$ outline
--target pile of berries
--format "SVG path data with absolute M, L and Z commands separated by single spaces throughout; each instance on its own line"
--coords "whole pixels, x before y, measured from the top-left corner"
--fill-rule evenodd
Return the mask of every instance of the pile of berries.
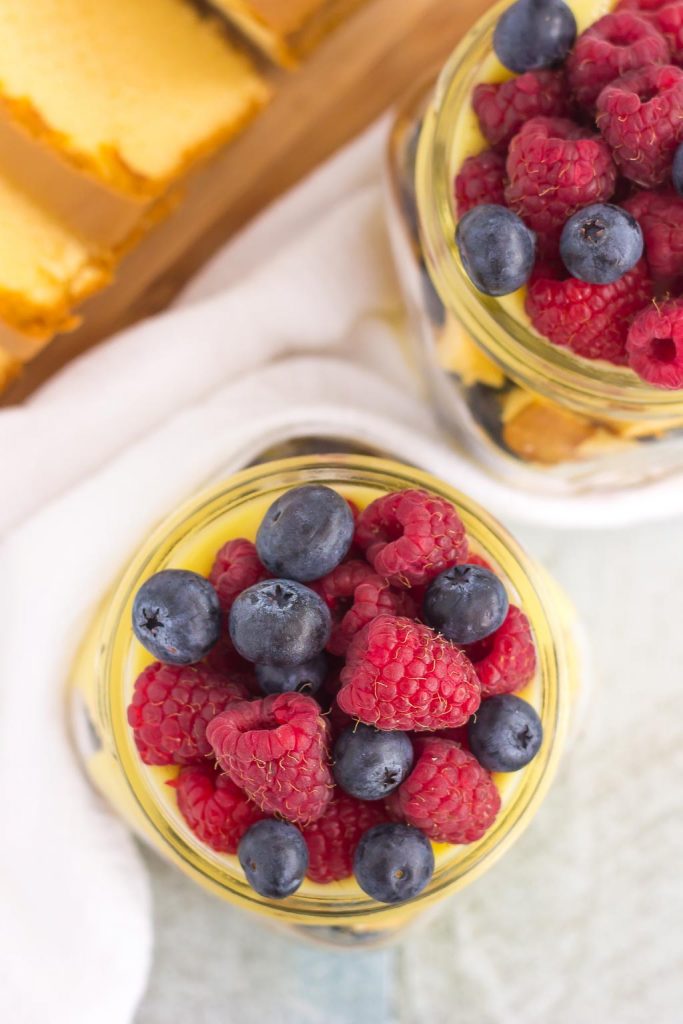
M 457 242 L 464 268 L 477 288 L 491 296 L 506 295 L 526 285 L 526 310 L 535 329 L 552 342 L 586 358 L 627 366 L 651 385 L 672 390 L 683 387 L 683 0 L 625 0 L 578 36 L 572 10 L 561 0 L 517 0 L 501 17 L 494 32 L 494 49 L 502 64 L 518 76 L 498 84 L 477 84 L 471 101 L 488 149 L 464 161 L 454 185 L 458 217 Z
M 471 552 L 457 508 L 442 498 L 417 489 L 390 493 L 360 511 L 329 486 L 308 485 L 288 490 L 269 507 L 254 541 L 231 538 L 219 551 L 208 579 L 186 570 L 164 570 L 149 578 L 136 593 L 133 610 L 134 635 L 156 659 L 136 680 L 127 716 L 143 763 L 179 767 L 173 785 L 179 809 L 196 838 L 218 852 L 237 854 L 249 884 L 264 897 L 282 899 L 297 891 L 305 876 L 322 885 L 354 875 L 361 888 L 378 902 L 395 903 L 414 897 L 428 884 L 435 866 L 431 841 L 462 844 L 479 840 L 495 821 L 502 801 L 491 773 L 520 770 L 537 754 L 542 741 L 541 720 L 531 705 L 515 695 L 536 673 L 536 650 L 525 612 L 510 603 L 503 583 L 482 558 Z

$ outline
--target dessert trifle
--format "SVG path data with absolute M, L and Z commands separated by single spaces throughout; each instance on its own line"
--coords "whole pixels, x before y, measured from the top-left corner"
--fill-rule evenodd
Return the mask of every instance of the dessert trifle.
M 383 939 L 484 872 L 527 826 L 554 776 L 579 686 L 572 610 L 557 587 L 481 507 L 426 473 L 391 462 L 354 455 L 288 459 L 245 471 L 193 499 L 158 528 L 134 558 L 91 629 L 73 669 L 70 694 L 77 743 L 91 779 L 134 830 L 196 881 L 227 899 L 313 937 L 345 944 Z
M 520 0 L 491 8 L 464 39 L 437 80 L 414 94 L 396 122 L 390 145 L 390 226 L 399 268 L 419 340 L 420 357 L 437 410 L 459 446 L 496 476 L 526 490 L 568 495 L 638 486 L 683 470 L 683 209 L 683 4 L 678 0 L 624 0 L 616 6 L 603 0 Z

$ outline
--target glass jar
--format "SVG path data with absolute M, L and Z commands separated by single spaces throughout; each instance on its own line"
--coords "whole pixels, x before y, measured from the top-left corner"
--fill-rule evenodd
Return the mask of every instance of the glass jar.
M 555 773 L 579 689 L 579 673 L 573 638 L 574 612 L 551 580 L 489 515 L 467 498 L 423 472 L 388 461 L 353 455 L 299 457 L 255 466 L 204 492 L 171 515 L 139 550 L 91 626 L 74 665 L 70 680 L 70 703 L 76 743 L 90 779 L 125 820 L 146 841 L 198 883 L 223 898 L 314 938 L 343 945 L 373 942 L 390 937 L 421 912 L 466 885 L 490 867 L 529 824 Z M 495 825 L 480 842 L 467 846 L 436 846 L 437 867 L 429 887 L 406 905 L 384 906 L 368 898 L 352 879 L 323 886 L 306 880 L 297 893 L 281 903 L 260 897 L 247 884 L 235 857 L 216 853 L 196 839 L 177 809 L 172 789 L 164 784 L 178 769 L 147 767 L 140 760 L 125 715 L 136 677 L 152 658 L 134 638 L 131 625 L 132 600 L 142 581 L 161 569 L 182 567 L 208 574 L 216 550 L 231 536 L 254 537 L 261 518 L 272 501 L 289 488 L 314 481 L 329 484 L 362 507 L 383 493 L 409 488 L 424 488 L 457 504 L 474 548 L 491 561 L 505 582 L 512 600 L 524 608 L 532 625 L 538 652 L 538 672 L 523 694 L 542 715 L 545 740 L 535 760 L 521 772 L 496 777 L 504 804 Z
M 496 300 L 477 292 L 465 273 L 455 243 L 457 219 L 452 185 L 463 160 L 487 147 L 470 104 L 473 88 L 480 82 L 502 81 L 511 77 L 492 52 L 492 34 L 497 21 L 509 0 L 490 9 L 464 38 L 434 84 L 434 76 L 408 97 L 395 121 L 389 144 L 388 177 L 389 226 L 394 252 L 413 326 L 420 366 L 439 417 L 455 444 L 479 465 L 516 488 L 568 496 L 644 485 L 683 469 L 683 393 L 651 388 L 628 369 L 581 358 L 548 342 L 534 331 L 524 310 L 524 291 Z M 609 9 L 610 3 L 570 0 L 581 31 Z

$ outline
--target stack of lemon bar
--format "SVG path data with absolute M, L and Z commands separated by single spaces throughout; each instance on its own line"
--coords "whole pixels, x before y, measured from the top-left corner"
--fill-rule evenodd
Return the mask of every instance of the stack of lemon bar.
M 79 324 L 78 304 L 112 280 L 119 260 L 170 209 L 188 171 L 236 135 L 269 100 L 270 86 L 233 30 L 234 26 L 278 64 L 292 65 L 361 0 L 215 0 L 213 10 L 189 0 L 0 0 L 0 390 L 56 335 Z

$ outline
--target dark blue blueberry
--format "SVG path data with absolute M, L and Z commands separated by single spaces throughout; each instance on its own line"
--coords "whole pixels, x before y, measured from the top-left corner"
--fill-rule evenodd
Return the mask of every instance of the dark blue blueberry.
M 164 570 L 149 578 L 137 592 L 133 605 L 132 624 L 137 639 L 159 661 L 170 664 L 183 665 L 195 663 L 207 655 L 220 638 L 222 618 L 217 593 L 207 579 L 195 573 L 184 570 Z
M 462 564 L 447 569 L 434 579 L 427 589 L 423 604 L 423 613 L 426 623 L 456 644 L 471 644 L 483 639 L 497 630 L 502 624 L 507 614 L 509 602 L 505 588 L 496 574 L 486 568 L 475 565 Z
M 543 740 L 543 729 L 539 715 L 529 703 L 511 693 L 492 697 L 483 702 L 468 726 L 468 738 L 471 750 L 481 765 L 489 771 L 502 772 L 513 772 L 525 767 L 537 753 Z
M 298 691 L 312 695 L 318 691 L 326 677 L 328 669 L 327 659 L 323 653 L 307 662 L 292 666 L 282 666 L 267 664 L 257 665 L 255 669 L 256 678 L 263 693 L 268 694 L 273 694 Z
M 272 899 L 283 899 L 291 895 L 300 887 L 308 868 L 308 849 L 302 834 L 297 827 L 290 823 L 275 819 L 264 819 L 251 826 L 240 840 L 237 853 L 240 863 L 250 886 L 262 896 Z
M 683 196 L 683 142 L 677 148 L 674 158 L 672 169 L 672 179 L 674 187 L 679 196 Z
M 304 582 L 317 579 L 327 574 L 343 560 L 351 545 L 354 533 L 354 520 L 349 506 L 343 497 L 329 487 L 318 485 L 306 485 L 288 490 L 270 506 L 257 533 L 256 546 L 261 562 L 275 575 Z
M 493 47 L 501 63 L 511 71 L 521 74 L 529 70 L 553 67 L 563 62 L 574 44 L 577 33 L 577 24 L 573 13 L 567 4 L 559 0 L 518 0 L 504 12 L 498 22 L 494 34 Z
M 390 904 L 406 901 L 418 895 L 432 879 L 435 863 L 431 843 L 419 829 L 403 824 L 381 824 L 366 831 L 361 838 L 354 857 L 354 875 L 360 887 L 372 898 L 380 902 Z
M 381 732 L 370 726 L 359 724 L 347 728 L 341 733 L 334 746 L 333 769 L 335 780 L 342 789 L 361 800 L 377 800 L 386 796 L 398 787 L 409 774 L 413 763 L 413 748 L 408 736 L 401 732 Z
M 644 242 L 641 229 L 637 221 L 624 209 L 610 204 L 594 204 L 580 210 L 567 221 L 562 231 L 560 250 L 563 261 L 571 275 L 585 282 L 602 285 L 613 283 L 634 267 L 643 254 Z
M 476 288 L 487 295 L 500 296 L 514 292 L 526 283 L 534 266 L 536 236 L 515 213 L 502 206 L 493 204 L 483 204 L 472 209 L 459 221 L 456 233 L 456 241 L 465 270 Z
M 295 581 L 284 579 L 275 579 L 259 583 L 242 592 L 233 603 L 229 617 L 229 633 L 235 648 L 246 659 L 256 663 L 281 666 L 295 666 L 310 661 L 322 652 L 329 639 L 331 628 L 331 616 L 326 604 L 314 591 Z

